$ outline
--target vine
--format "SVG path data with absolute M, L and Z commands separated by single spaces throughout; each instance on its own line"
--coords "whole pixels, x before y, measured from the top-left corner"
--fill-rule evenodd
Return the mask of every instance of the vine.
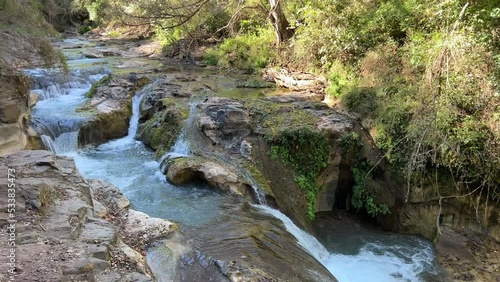
M 277 137 L 269 141 L 271 142 L 270 155 L 272 159 L 280 159 L 286 165 L 292 168 L 294 175 L 294 180 L 300 189 L 306 191 L 307 207 L 307 214 L 309 219 L 313 220 L 315 216 L 315 201 L 317 193 L 320 187 L 317 183 L 317 179 L 322 170 L 328 165 L 330 146 L 325 136 L 308 128 L 302 128 L 297 130 L 283 132 Z
M 355 184 L 353 188 L 353 195 L 351 201 L 354 208 L 358 211 L 364 208 L 367 212 L 369 214 L 374 217 L 380 214 L 385 215 L 390 214 L 390 210 L 387 204 L 377 204 L 374 197 L 368 190 L 368 186 L 367 182 L 371 177 L 371 171 L 372 165 L 365 161 L 362 161 L 352 167 Z

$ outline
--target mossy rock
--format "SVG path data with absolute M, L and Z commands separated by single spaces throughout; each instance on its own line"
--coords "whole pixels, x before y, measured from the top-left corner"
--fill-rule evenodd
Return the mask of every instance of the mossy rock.
M 262 189 L 265 193 L 265 194 L 271 196 L 269 197 L 275 198 L 275 196 L 270 185 L 268 181 L 263 174 L 261 170 L 254 165 L 248 164 L 250 165 L 245 165 L 245 169 L 249 172 L 253 179 L 256 183 L 260 189 Z
M 140 139 L 148 146 L 157 152 L 157 156 L 161 155 L 165 152 L 169 150 L 174 143 L 181 130 L 185 120 L 189 114 L 188 104 L 182 102 L 175 98 L 166 98 L 162 100 L 166 110 L 155 113 L 153 117 L 146 122 L 140 132 Z
M 85 95 L 86 98 L 92 98 L 97 92 L 98 88 L 99 88 L 102 86 L 106 86 L 110 83 L 112 79 L 112 76 L 113 75 L 109 74 L 100 79 L 99 81 L 93 84 L 91 88 Z
M 300 108 L 294 104 L 290 103 L 282 103 L 276 102 L 266 99 L 248 99 L 242 101 L 251 114 L 254 127 L 262 130 L 266 139 L 271 140 L 276 138 L 283 132 L 303 128 L 307 128 L 312 130 L 316 130 L 318 118 L 308 111 Z

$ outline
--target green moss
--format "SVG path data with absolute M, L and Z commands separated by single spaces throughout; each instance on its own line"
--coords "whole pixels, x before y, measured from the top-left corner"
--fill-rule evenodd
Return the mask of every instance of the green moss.
M 265 193 L 273 197 L 274 197 L 274 194 L 267 180 L 262 173 L 258 168 L 252 165 L 246 165 L 245 167 L 255 181 L 256 181 L 259 188 L 263 189 Z
M 327 166 L 329 157 L 330 147 L 327 139 L 317 128 L 318 118 L 308 111 L 290 103 L 278 103 L 264 99 L 247 99 L 242 101 L 251 114 L 254 126 L 263 129 L 265 139 L 270 145 L 270 155 L 272 159 L 280 159 L 284 165 L 288 166 L 292 169 L 294 176 L 294 180 L 300 189 L 304 190 L 308 204 L 308 209 L 307 213 L 310 220 L 314 219 L 315 207 L 315 200 L 319 187 L 316 181 L 323 169 Z
M 188 103 L 184 103 L 180 102 L 178 98 L 168 97 L 162 100 L 163 105 L 168 109 L 172 109 L 174 108 L 179 111 L 181 120 L 182 119 L 186 119 L 188 117 L 189 113 L 189 107 Z
M 97 82 L 93 84 L 91 88 L 85 95 L 85 97 L 90 98 L 91 98 L 96 94 L 97 90 L 99 87 L 108 85 L 112 78 L 112 75 L 108 75 L 104 77 Z
M 294 180 L 297 184 L 299 188 L 305 191 L 308 204 L 307 214 L 309 219 L 313 221 L 315 214 L 315 201 L 317 193 L 320 187 L 317 183 L 317 179 L 322 171 L 328 165 L 330 146 L 326 137 L 320 132 L 312 130 L 306 127 L 295 130 L 288 130 L 284 131 L 278 136 L 271 140 L 270 154 L 272 159 L 280 159 L 286 165 L 292 168 L 294 175 Z
M 189 109 L 187 103 L 179 103 L 179 100 L 175 98 L 165 98 L 162 102 L 166 108 L 164 111 L 156 113 L 151 119 L 147 121 L 141 134 L 144 142 L 153 149 L 157 151 L 157 156 L 160 156 L 170 148 L 174 143 L 181 130 L 183 121 L 186 119 L 189 113 Z
M 295 105 L 287 103 L 276 103 L 268 100 L 260 99 L 243 100 L 245 105 L 254 117 L 255 126 L 260 125 L 266 129 L 266 139 L 273 139 L 281 135 L 281 132 L 285 130 L 297 130 L 301 128 L 307 128 L 314 130 L 318 121 L 318 118 L 306 110 L 298 109 Z

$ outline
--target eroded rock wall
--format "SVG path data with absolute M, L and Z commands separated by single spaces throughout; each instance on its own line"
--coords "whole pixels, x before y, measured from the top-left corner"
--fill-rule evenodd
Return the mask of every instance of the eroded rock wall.
M 16 152 L 25 148 L 32 149 L 41 149 L 41 144 L 39 139 L 35 138 L 36 135 L 33 130 L 29 128 L 28 123 L 29 121 L 30 109 L 36 101 L 36 94 L 30 94 L 29 89 L 29 79 L 23 75 L 18 73 L 0 70 L 0 98 L 1 102 L 0 107 L 0 156 Z

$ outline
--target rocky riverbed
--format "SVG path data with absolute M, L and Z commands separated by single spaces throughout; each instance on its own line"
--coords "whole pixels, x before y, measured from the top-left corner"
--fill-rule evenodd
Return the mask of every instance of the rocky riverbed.
M 72 159 L 42 151 L 22 151 L 0 158 L 2 174 L 10 167 L 16 170 L 19 210 L 19 263 L 16 275 L 20 281 L 146 281 L 172 279 L 182 281 L 217 280 L 246 281 L 333 281 L 332 268 L 354 257 L 333 255 L 338 249 L 326 249 L 311 236 L 299 232 L 300 228 L 318 235 L 326 230 L 332 233 L 365 223 L 338 220 L 336 210 L 350 213 L 355 181 L 351 168 L 364 163 L 374 164 L 365 188 L 377 204 L 386 204 L 391 213 L 374 217 L 371 222 L 388 230 L 421 235 L 436 242 L 439 262 L 449 270 L 448 279 L 468 281 L 498 281 L 498 219 L 495 223 L 495 209 L 488 209 L 488 221 L 475 225 L 474 215 L 460 212 L 470 202 L 450 200 L 443 204 L 443 235 L 437 236 L 436 217 L 440 216 L 431 189 L 411 190 L 410 201 L 406 202 L 402 184 L 355 116 L 329 107 L 320 101 L 323 97 L 324 81 L 313 77 L 294 75 L 291 81 L 287 71 L 267 71 L 280 84 L 313 85 L 312 90 L 273 91 L 252 88 L 254 77 L 223 75 L 200 68 L 159 60 L 152 50 L 156 47 L 145 40 L 136 42 L 98 39 L 91 41 L 72 39 L 57 44 L 70 59 L 69 63 L 76 71 L 73 77 L 100 75 L 77 83 L 97 82 L 71 110 L 71 119 L 76 117 L 73 147 L 62 153 L 71 153 L 85 178 L 80 173 Z M 28 122 L 32 105 L 25 96 L 10 100 L 20 108 L 13 113 L 10 106 L 0 110 L 17 129 L 7 137 L 2 154 L 43 147 Z M 386 273 L 379 277 L 404 277 L 413 281 L 421 280 L 417 263 L 395 255 L 396 265 L 408 267 L 409 273 Z M 192 182 L 208 183 L 210 192 L 197 194 L 214 202 L 192 201 L 190 193 L 164 194 L 166 189 L 193 190 Z M 420 261 L 432 279 L 446 278 L 434 272 L 434 254 L 429 242 L 413 238 L 430 257 Z M 280 210 L 285 214 L 262 215 L 262 210 L 249 203 L 265 204 Z M 161 197 L 171 197 L 191 208 L 183 209 L 171 204 L 161 204 Z M 197 218 L 189 209 L 212 212 L 216 219 Z M 62 83 L 58 78 L 50 82 L 70 92 L 74 81 Z M 85 69 L 111 66 L 111 70 L 85 75 Z M 2 209 L 2 236 L 6 235 L 6 211 Z M 136 104 L 136 120 L 132 131 L 131 117 Z M 43 112 L 35 108 L 34 117 L 44 117 Z M 62 131 L 50 136 L 56 144 Z M 349 234 L 372 231 L 354 228 Z M 187 220 L 178 214 L 183 212 L 192 217 Z M 314 214 L 323 215 L 311 222 Z M 58 123 L 59 130 L 68 124 Z M 114 184 L 89 178 L 100 178 Z M 130 209 L 130 203 L 141 212 Z M 184 150 L 178 150 L 180 140 Z M 39 88 L 49 89 L 38 82 Z M 135 142 L 134 137 L 147 146 Z M 315 167 L 314 171 L 301 169 Z M 485 231 L 478 236 L 477 229 Z

